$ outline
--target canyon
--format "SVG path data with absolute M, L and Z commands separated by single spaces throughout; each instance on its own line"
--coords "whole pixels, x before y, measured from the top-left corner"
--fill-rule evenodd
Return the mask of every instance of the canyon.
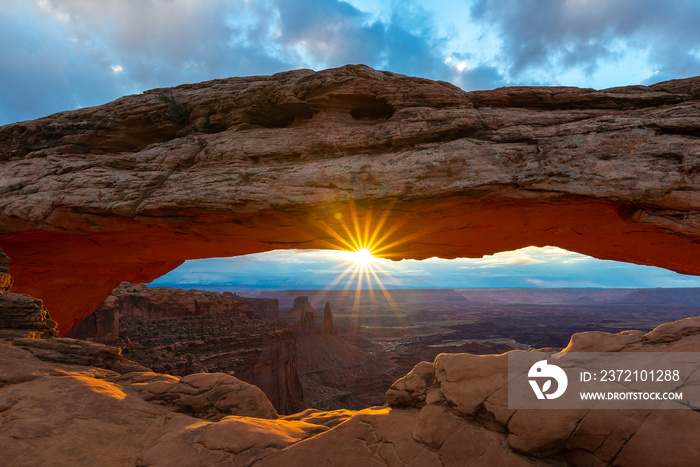
M 296 413 L 308 407 L 303 401 L 302 389 L 297 373 L 296 340 L 291 328 L 280 317 L 277 301 L 272 299 L 244 299 L 233 294 L 166 288 L 150 288 L 140 284 L 125 283 L 116 288 L 104 303 L 67 335 L 71 337 L 119 346 L 132 359 L 158 372 L 179 376 L 208 372 L 229 374 L 258 387 L 263 391 L 279 413 Z
M 229 292 L 220 293 L 197 290 L 148 287 L 142 284 L 123 283 L 104 302 L 69 333 L 68 337 L 117 346 L 131 359 L 157 372 L 183 377 L 195 373 L 225 373 L 259 387 L 280 414 L 293 414 L 311 406 L 320 409 L 359 409 L 383 403 L 383 395 L 389 385 L 406 371 L 385 358 L 379 347 L 362 342 L 362 348 L 340 338 L 329 303 L 325 302 L 323 319 L 316 323 L 316 313 L 305 295 L 296 297 L 292 306 L 285 310 L 283 321 L 276 298 L 245 298 Z
M 647 332 L 664 323 L 700 314 L 700 289 L 396 289 L 383 292 L 344 290 L 257 291 L 251 299 L 228 291 L 218 292 L 123 283 L 115 289 L 105 302 L 67 335 L 117 346 L 131 359 L 157 372 L 180 376 L 203 372 L 222 372 L 261 388 L 280 414 L 292 414 L 310 406 L 319 410 L 358 409 L 383 404 L 386 388 L 411 370 L 417 361 L 433 361 L 441 353 L 500 354 L 513 350 L 564 349 L 572 334 L 588 331 L 621 332 L 631 328 Z M 323 321 L 316 309 L 324 308 Z
M 194 373 L 183 377 L 160 374 L 128 359 L 119 348 L 57 336 L 71 331 L 122 282 L 148 282 L 192 258 L 240 255 L 282 248 L 342 248 L 367 225 L 383 225 L 387 258 L 472 257 L 529 246 L 557 246 L 596 257 L 663 267 L 687 274 L 700 274 L 700 77 L 604 90 L 552 87 L 517 87 L 467 93 L 451 85 L 353 65 L 325 71 L 299 70 L 268 76 L 224 79 L 124 97 L 108 104 L 0 127 L 0 338 L 0 449 L 12 465 L 206 465 L 225 463 L 248 465 L 418 465 L 696 465 L 700 419 L 697 410 L 519 410 L 507 406 L 507 353 L 498 355 L 446 354 L 418 363 L 386 389 L 385 405 L 358 410 L 303 411 L 281 417 L 261 390 L 225 373 Z M 700 318 L 690 317 L 642 331 L 575 333 L 561 352 L 696 352 L 700 347 Z M 186 118 L 172 118 L 168 103 L 176 102 Z M 334 320 L 342 337 L 341 309 L 334 304 Z M 646 303 L 649 295 L 639 294 L 636 303 Z M 696 377 L 687 390 L 697 394 Z

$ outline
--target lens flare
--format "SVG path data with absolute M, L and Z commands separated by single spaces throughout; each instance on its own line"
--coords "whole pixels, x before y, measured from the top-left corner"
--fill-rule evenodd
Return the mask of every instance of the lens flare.
M 391 206 L 382 210 L 378 218 L 374 218 L 372 209 L 366 209 L 360 217 L 353 203 L 349 203 L 347 209 L 332 213 L 327 222 L 316 222 L 330 237 L 323 241 L 330 249 L 338 250 L 338 255 L 345 260 L 340 267 L 338 276 L 327 286 L 327 290 L 333 289 L 339 284 L 345 284 L 344 290 L 355 289 L 354 312 L 358 313 L 362 293 L 368 293 L 371 301 L 374 301 L 375 289 L 379 289 L 393 309 L 398 310 L 391 297 L 384 282 L 391 282 L 390 288 L 400 288 L 402 284 L 391 275 L 392 264 L 388 259 L 392 257 L 404 257 L 399 249 L 401 245 L 423 235 L 424 232 L 413 229 L 411 234 L 404 236 L 396 234 L 402 224 L 398 223 L 389 225 L 388 219 L 392 212 Z

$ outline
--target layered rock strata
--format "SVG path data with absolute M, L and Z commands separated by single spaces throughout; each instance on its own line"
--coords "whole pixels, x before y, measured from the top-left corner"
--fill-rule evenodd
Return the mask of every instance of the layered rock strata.
M 331 231 L 345 237 L 344 224 L 380 219 L 391 232 L 392 258 L 471 257 L 533 245 L 554 245 L 600 258 L 660 266 L 684 273 L 700 274 L 700 144 L 700 78 L 601 90 L 555 87 L 519 87 L 467 93 L 449 84 L 373 70 L 361 65 L 322 71 L 300 70 L 269 76 L 224 79 L 124 97 L 108 104 L 0 127 L 0 245 L 13 259 L 12 272 L 19 285 L 17 291 L 42 298 L 66 333 L 98 306 L 121 281 L 148 282 L 191 258 L 239 255 L 281 248 L 340 248 L 350 239 L 334 239 Z
M 192 318 L 205 316 L 230 317 L 234 319 L 261 319 L 275 322 L 280 319 L 279 307 L 276 299 L 243 298 L 229 292 L 220 293 L 198 290 L 186 290 L 164 287 L 148 287 L 142 284 L 123 283 L 112 291 L 109 297 L 68 334 L 71 338 L 86 339 L 107 344 L 117 344 L 119 336 L 120 319 L 128 321 L 144 319 Z
M 139 284 L 125 283 L 116 288 L 100 307 L 68 335 L 74 337 L 119 345 L 129 357 L 156 371 L 177 376 L 184 376 L 202 372 L 230 374 L 241 380 L 261 388 L 279 413 L 288 414 L 307 408 L 297 370 L 297 353 L 295 336 L 290 326 L 279 320 L 272 321 L 257 319 L 263 316 L 271 318 L 280 317 L 276 299 L 246 299 L 233 294 L 181 289 L 149 287 Z

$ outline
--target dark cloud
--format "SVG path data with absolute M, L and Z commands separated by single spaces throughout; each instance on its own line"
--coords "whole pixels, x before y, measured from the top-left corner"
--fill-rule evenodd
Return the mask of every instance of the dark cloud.
M 88 2 L 81 0 L 43 0 L 34 2 L 8 1 L 0 6 L 1 31 L 0 68 L 3 77 L 0 86 L 0 124 L 37 117 L 61 110 L 104 103 L 123 95 L 149 89 L 230 76 L 269 74 L 300 67 L 318 69 L 360 63 L 401 73 L 446 80 L 455 73 L 443 63 L 438 47 L 442 42 L 432 25 L 431 15 L 407 2 L 387 21 L 376 21 L 347 3 L 335 0 L 312 0 L 302 3 L 290 0 L 251 1 L 203 0 L 155 0 Z
M 449 2 L 428 12 L 429 3 L 417 0 L 389 3 L 382 16 L 374 17 L 341 0 L 133 0 L 92 2 L 83 0 L 2 0 L 0 10 L 0 124 L 43 116 L 52 112 L 105 103 L 123 95 L 150 89 L 231 76 L 270 74 L 296 68 L 322 69 L 356 62 L 404 74 L 449 81 L 467 90 L 491 88 L 507 84 L 553 84 L 569 69 L 585 74 L 595 73 L 603 63 L 623 63 L 631 50 L 645 55 L 658 73 L 648 77 L 650 81 L 700 74 L 700 2 L 679 0 L 665 3 L 647 0 L 472 0 L 471 18 L 450 18 Z M 499 40 L 469 43 L 464 50 L 450 50 L 451 40 L 467 29 L 484 31 Z M 487 57 L 477 49 L 500 40 L 500 52 Z M 620 85 L 632 83 L 626 75 L 617 80 Z M 622 65 L 618 73 L 628 72 Z
M 66 41 L 53 24 L 43 24 L 38 28 L 27 28 L 26 23 L 34 19 L 29 9 L 16 5 L 10 8 L 0 8 L 0 46 L 0 124 L 9 122 L 34 118 L 70 108 L 104 102 L 120 94 L 121 88 L 112 76 L 100 71 L 101 64 L 85 57 L 72 42 Z
M 552 77 L 573 66 L 588 74 L 595 72 L 603 60 L 620 61 L 631 51 L 647 52 L 649 65 L 658 70 L 657 81 L 663 77 L 683 77 L 700 74 L 700 11 L 700 2 L 689 0 L 662 2 L 654 0 L 474 0 L 472 7 L 473 18 L 497 27 L 502 39 L 501 56 L 506 61 L 511 80 L 517 82 L 527 78 L 529 73 L 535 72 Z

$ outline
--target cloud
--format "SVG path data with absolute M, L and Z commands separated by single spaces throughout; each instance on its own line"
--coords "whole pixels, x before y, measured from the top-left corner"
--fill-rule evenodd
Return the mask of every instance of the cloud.
M 471 13 L 476 21 L 489 23 L 498 29 L 502 44 L 500 51 L 511 81 L 538 80 L 545 82 L 557 81 L 556 76 L 571 68 L 580 69 L 585 75 L 592 75 L 608 62 L 623 62 L 628 54 L 641 52 L 641 57 L 657 73 L 646 77 L 655 81 L 672 77 L 676 78 L 700 74 L 700 57 L 696 54 L 700 43 L 700 3 L 690 0 L 663 2 L 652 0 L 474 0 Z M 619 70 L 619 73 L 631 73 L 628 67 Z
M 444 80 L 455 72 L 443 62 L 440 46 L 445 43 L 434 26 L 433 15 L 412 2 L 405 2 L 387 17 L 374 17 L 345 2 L 334 0 L 312 0 L 302 3 L 290 0 L 251 1 L 237 0 L 158 0 L 87 2 L 83 0 L 39 0 L 32 2 L 7 1 L 0 5 L 0 19 L 3 25 L 0 38 L 6 46 L 0 49 L 0 68 L 3 78 L 0 90 L 0 124 L 21 119 L 34 118 L 57 111 L 104 103 L 125 94 L 141 92 L 147 89 L 233 76 L 269 74 L 296 68 L 320 69 L 358 63 L 406 74 Z
M 700 3 L 688 0 L 665 2 L 648 0 L 449 0 L 439 3 L 417 0 L 380 2 L 327 0 L 294 1 L 290 0 L 158 0 L 89 2 L 84 0 L 5 0 L 0 3 L 0 77 L 0 124 L 42 116 L 57 111 L 101 104 L 121 96 L 155 88 L 233 76 L 271 74 L 296 68 L 319 69 L 357 63 L 404 74 L 449 81 L 467 90 L 487 89 L 510 84 L 561 84 L 600 87 L 648 82 L 700 74 Z

